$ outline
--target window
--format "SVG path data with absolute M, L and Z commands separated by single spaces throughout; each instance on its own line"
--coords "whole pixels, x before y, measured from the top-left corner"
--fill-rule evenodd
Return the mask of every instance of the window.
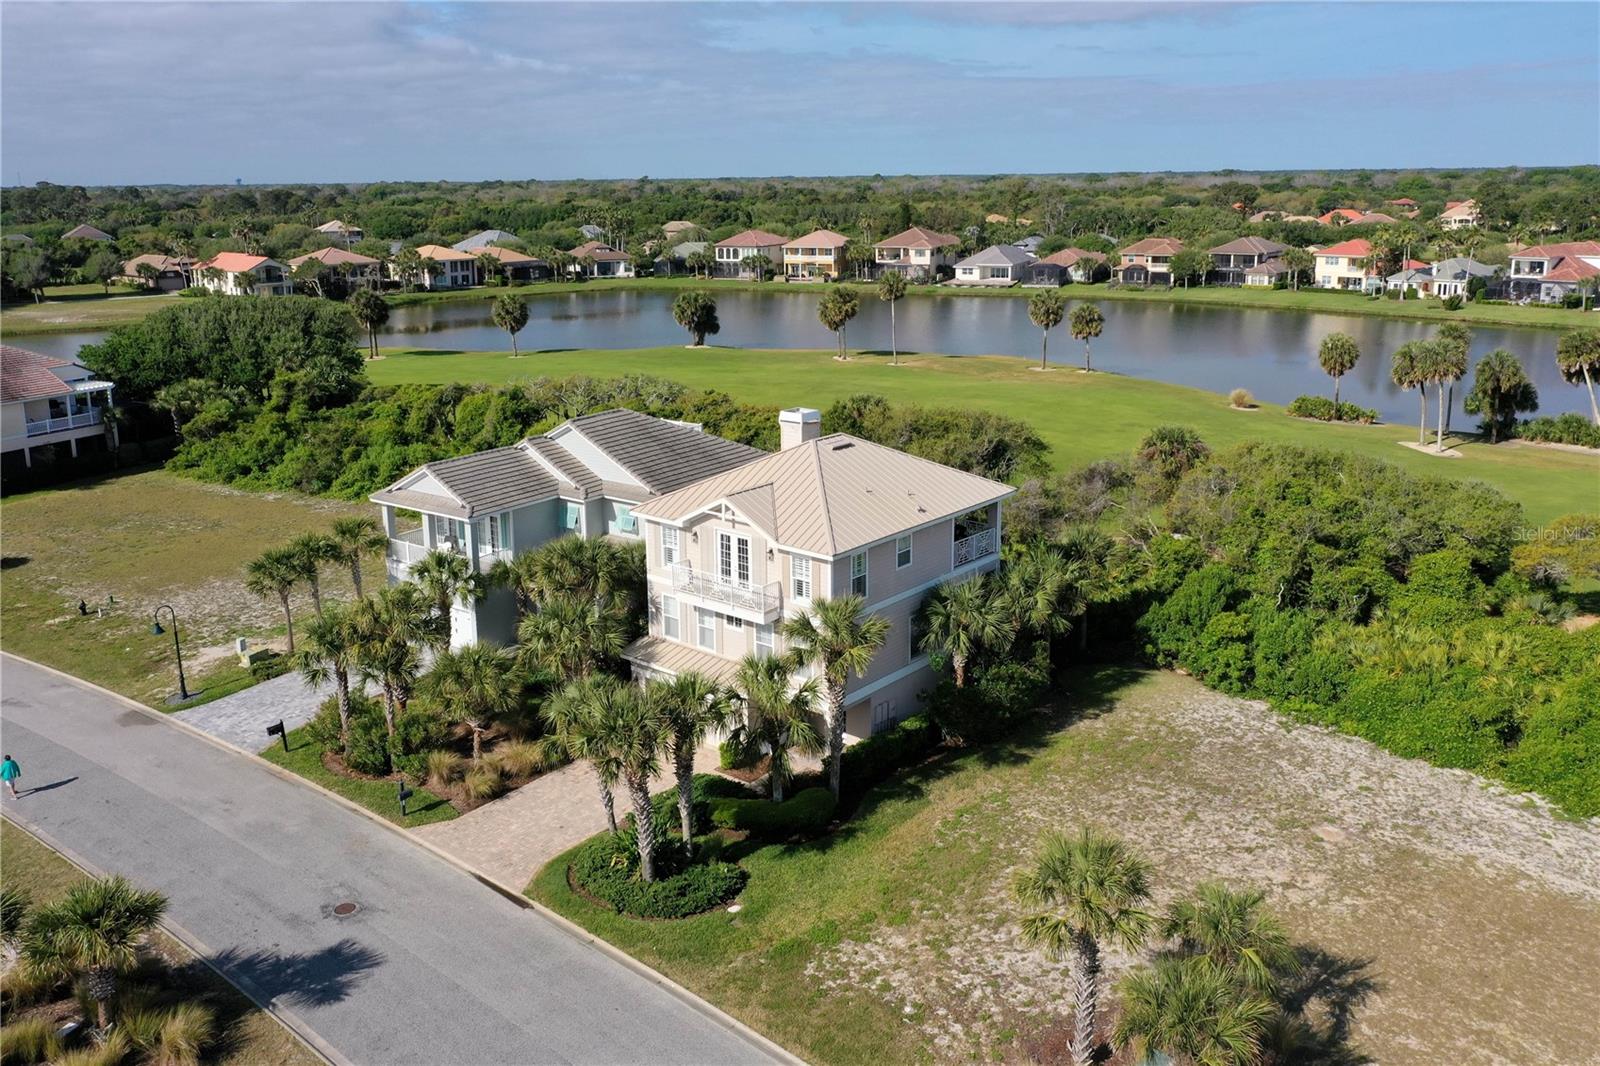
M 582 504 L 570 501 L 562 501 L 562 529 L 568 532 L 581 532 L 581 524 Z
M 865 597 L 867 593 L 867 556 L 864 551 L 853 554 L 850 558 L 850 590 L 852 594 Z
M 892 700 L 884 700 L 873 703 L 872 712 L 872 732 L 876 733 L 887 728 L 892 725 L 898 720 L 896 702 Z
M 797 556 L 791 556 L 790 564 L 792 585 L 792 594 L 795 599 L 808 600 L 812 597 L 812 560 Z
M 669 566 L 678 562 L 680 551 L 680 543 L 681 530 L 671 527 L 661 527 L 662 563 Z
M 700 647 L 709 650 L 715 651 L 715 613 L 701 608 L 696 608 L 697 630 L 697 642 Z
M 774 632 L 772 624 L 765 624 L 755 626 L 755 634 L 754 645 L 756 658 L 770 658 L 774 653 Z
M 743 619 L 736 616 L 728 615 L 724 617 L 725 626 L 732 630 L 743 630 L 745 624 Z
M 896 569 L 902 569 L 911 565 L 912 561 L 912 537 L 909 533 L 898 537 L 896 541 Z
M 662 633 L 664 637 L 675 640 L 681 639 L 681 619 L 679 601 L 673 596 L 663 596 L 661 602 Z
M 750 543 L 748 538 L 725 532 L 718 532 L 718 574 L 722 581 L 746 586 L 750 585 L 751 573 Z
M 452 551 L 464 551 L 466 543 L 466 522 L 459 520 L 430 515 L 429 521 L 433 528 L 434 543 L 441 549 Z
M 503 516 L 495 515 L 477 519 L 477 527 L 478 547 L 480 552 L 486 552 L 499 551 L 504 545 L 502 533 L 503 528 L 502 524 Z
M 631 505 L 617 504 L 615 508 L 615 527 L 617 532 L 625 534 L 637 534 L 637 523 L 633 516 Z

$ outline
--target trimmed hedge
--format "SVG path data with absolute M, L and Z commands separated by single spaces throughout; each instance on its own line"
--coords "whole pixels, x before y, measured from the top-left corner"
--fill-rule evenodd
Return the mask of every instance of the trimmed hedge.
M 694 774 L 691 786 L 691 823 L 696 834 L 705 833 L 712 827 L 711 809 L 718 801 L 747 800 L 757 796 L 753 790 L 739 782 L 714 774 Z M 678 792 L 675 784 L 670 788 L 654 795 L 652 801 L 656 823 L 675 834 L 681 829 L 678 808 Z
M 740 867 L 728 862 L 696 863 L 671 872 L 674 849 L 663 849 L 657 861 L 667 875 L 647 884 L 638 875 L 638 853 L 631 835 L 603 833 L 580 847 L 569 866 L 573 877 L 583 890 L 611 905 L 617 912 L 640 917 L 664 919 L 684 918 L 710 910 L 737 896 L 749 877 Z
M 1555 417 L 1543 416 L 1521 422 L 1514 431 L 1517 437 L 1528 440 L 1600 448 L 1600 428 L 1579 414 L 1566 413 Z
M 1336 407 L 1331 399 L 1319 396 L 1303 395 L 1295 399 L 1287 408 L 1287 414 L 1296 417 L 1325 421 L 1341 421 L 1363 423 L 1375 422 L 1378 416 L 1376 410 L 1364 408 L 1352 403 L 1341 401 Z
M 745 831 L 755 838 L 783 840 L 820 834 L 827 826 L 837 808 L 837 801 L 827 788 L 815 787 L 805 789 L 779 804 L 763 799 L 715 799 L 710 802 L 710 821 L 717 828 Z

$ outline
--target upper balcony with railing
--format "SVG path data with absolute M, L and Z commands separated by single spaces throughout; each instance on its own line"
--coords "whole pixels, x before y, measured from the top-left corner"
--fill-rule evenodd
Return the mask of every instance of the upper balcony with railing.
M 387 562 L 390 573 L 396 577 L 403 578 L 432 551 L 438 550 L 469 558 L 468 544 L 452 538 L 439 539 L 431 548 L 426 542 L 426 534 L 422 526 L 390 537 L 388 541 Z M 486 573 L 497 562 L 510 561 L 513 554 L 511 550 L 480 547 L 477 558 L 477 572 Z
M 716 574 L 699 571 L 680 562 L 667 568 L 672 593 L 697 601 L 702 605 L 716 608 L 720 613 L 733 615 L 758 623 L 772 622 L 777 616 L 782 607 L 781 585 L 778 581 L 761 585 L 722 578 Z
M 997 554 L 999 549 L 999 528 L 989 527 L 956 539 L 953 546 L 953 566 L 958 568 Z

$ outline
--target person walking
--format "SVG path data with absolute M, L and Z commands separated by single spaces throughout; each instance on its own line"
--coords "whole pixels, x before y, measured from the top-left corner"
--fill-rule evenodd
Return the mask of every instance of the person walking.
M 21 773 L 20 765 L 7 753 L 0 762 L 0 778 L 14 798 L 18 798 L 15 782 Z

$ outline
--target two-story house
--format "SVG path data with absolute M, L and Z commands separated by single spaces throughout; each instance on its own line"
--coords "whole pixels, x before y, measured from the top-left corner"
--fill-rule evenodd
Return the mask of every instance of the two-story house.
M 284 265 L 268 257 L 237 252 L 223 252 L 195 266 L 196 284 L 212 292 L 228 295 L 288 296 L 293 294 L 293 286 Z
M 1285 244 L 1254 236 L 1245 236 L 1207 250 L 1213 260 L 1212 281 L 1225 285 L 1242 285 L 1246 283 L 1246 273 L 1248 269 L 1278 258 L 1289 247 Z
M 1369 262 L 1372 254 L 1372 245 L 1365 239 L 1358 238 L 1337 243 L 1315 251 L 1313 276 L 1316 287 L 1328 289 L 1364 290 L 1381 284 Z
M 691 670 L 727 681 L 743 656 L 785 653 L 780 624 L 820 599 L 859 594 L 867 611 L 888 619 L 891 633 L 864 676 L 849 680 L 845 731 L 852 740 L 867 736 L 916 711 L 918 694 L 931 688 L 936 678 L 919 644 L 916 617 L 927 595 L 939 585 L 998 567 L 1002 502 L 1014 492 L 1012 487 L 844 434 L 820 435 L 820 414 L 814 409 L 792 408 L 780 413 L 781 450 L 646 501 L 634 509 L 646 543 L 650 631 L 624 651 L 638 678 L 671 677 Z
M 994 245 L 958 261 L 954 266 L 951 285 L 965 286 L 1006 287 L 1016 285 L 1027 277 L 1031 266 L 1036 261 L 1033 255 L 1014 245 Z
M 8 466 L 20 460 L 21 468 L 31 468 L 36 450 L 66 444 L 71 458 L 77 458 L 81 441 L 103 441 L 107 447 L 117 447 L 117 428 L 104 417 L 112 405 L 113 383 L 97 379 L 88 368 L 72 360 L 47 355 L 7 345 L 0 345 L 0 449 Z
M 291 272 L 300 268 L 304 263 L 314 260 L 321 263 L 330 271 L 344 276 L 350 288 L 378 288 L 382 286 L 381 265 L 377 259 L 356 253 L 344 248 L 328 247 L 289 260 L 288 267 Z
M 474 254 L 434 244 L 417 246 L 416 252 L 422 261 L 421 275 L 417 280 L 422 287 L 429 290 L 457 289 L 471 287 L 479 283 L 476 258 Z
M 568 251 L 574 262 L 570 269 L 574 274 L 591 278 L 620 277 L 633 277 L 635 272 L 631 255 L 595 240 L 590 240 Z
M 1463 201 L 1448 201 L 1445 209 L 1437 218 L 1437 224 L 1442 229 L 1450 230 L 1477 227 L 1481 220 L 1481 212 L 1475 200 L 1470 199 Z
M 1582 286 L 1600 274 L 1600 241 L 1583 241 L 1536 245 L 1509 253 L 1509 267 L 1506 274 L 1509 294 L 1513 299 L 1543 302 L 1559 302 L 1569 293 L 1578 292 Z
M 898 270 L 908 275 L 908 280 L 938 281 L 941 272 L 954 267 L 954 249 L 961 242 L 959 237 L 914 226 L 907 230 L 874 244 L 874 268 L 879 273 L 885 270 Z
M 765 256 L 770 264 L 769 269 L 775 272 L 783 269 L 786 237 L 757 229 L 748 229 L 714 244 L 715 276 L 720 277 L 749 278 L 755 275 L 744 261 L 752 256 Z
M 1171 286 L 1172 282 L 1170 263 L 1172 258 L 1184 249 L 1183 241 L 1162 237 L 1148 237 L 1119 250 L 1120 261 L 1114 272 L 1116 278 L 1120 283 Z
M 1059 286 L 1071 281 L 1080 283 L 1101 280 L 1109 273 L 1106 267 L 1107 258 L 1103 253 L 1074 248 L 1065 248 L 1041 259 L 1029 266 L 1026 284 L 1033 286 Z
M 473 248 L 470 253 L 478 257 L 490 257 L 498 262 L 500 272 L 511 282 L 526 282 L 550 277 L 550 265 L 544 260 L 520 251 L 495 245 L 486 245 Z
M 364 231 L 359 227 L 346 223 L 341 220 L 335 219 L 320 225 L 316 227 L 316 231 L 324 235 L 329 239 L 348 247 L 364 239 Z
M 466 556 L 478 574 L 561 536 L 637 538 L 639 532 L 632 512 L 639 503 L 765 455 L 760 450 L 703 432 L 700 427 L 619 409 L 572 419 L 546 433 L 509 446 L 423 465 L 369 498 L 380 507 L 388 539 L 387 568 L 391 583 L 408 579 L 412 567 L 434 549 Z M 452 643 L 457 647 L 481 641 L 508 645 L 515 637 L 516 613 L 513 594 L 500 587 L 478 601 L 459 601 L 452 610 Z M 421 524 L 402 531 L 401 512 L 419 514 Z
M 849 238 L 835 231 L 818 229 L 784 244 L 782 251 L 782 267 L 785 278 L 792 280 L 804 280 L 816 278 L 837 278 L 843 275 L 847 267 L 847 252 Z

